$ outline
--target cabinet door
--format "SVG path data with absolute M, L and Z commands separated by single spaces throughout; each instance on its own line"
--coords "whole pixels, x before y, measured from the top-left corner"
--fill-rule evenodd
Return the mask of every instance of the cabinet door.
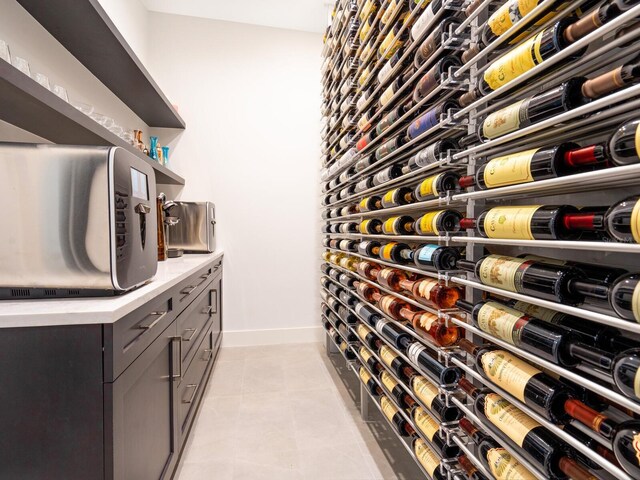
M 176 383 L 180 374 L 179 342 L 175 337 L 175 323 L 173 323 L 122 374 L 113 384 L 105 384 L 105 400 L 106 408 L 112 408 L 113 418 L 112 430 L 106 433 L 112 436 L 106 440 L 112 451 L 107 451 L 107 465 L 112 467 L 112 471 L 107 470 L 107 477 L 119 480 L 141 479 L 150 480 L 169 478 L 176 462 L 180 446 L 177 434 Z

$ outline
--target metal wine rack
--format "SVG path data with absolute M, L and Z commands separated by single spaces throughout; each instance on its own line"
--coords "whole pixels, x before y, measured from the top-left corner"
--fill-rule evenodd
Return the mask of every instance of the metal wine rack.
M 477 8 L 466 13 L 472 0 L 444 0 L 420 35 L 397 52 L 396 61 L 385 81 L 374 86 L 374 79 L 388 60 L 375 58 L 381 43 L 405 11 L 409 17 L 396 34 L 401 36 L 430 0 L 380 0 L 370 22 L 371 29 L 361 37 L 364 0 L 336 0 L 336 15 L 327 31 L 322 55 L 323 109 L 321 180 L 324 185 L 321 202 L 323 211 L 356 204 L 363 198 L 403 186 L 414 187 L 429 176 L 451 170 L 472 176 L 490 158 L 528 149 L 551 146 L 571 140 L 586 145 L 602 142 L 623 122 L 640 117 L 640 85 L 632 85 L 565 112 L 485 142 L 466 143 L 459 149 L 446 151 L 434 162 L 378 185 L 345 195 L 337 195 L 394 164 L 402 164 L 425 147 L 438 140 L 476 135 L 484 116 L 524 98 L 548 90 L 576 76 L 593 77 L 618 66 L 635 54 L 640 43 L 640 25 L 627 29 L 640 15 L 640 5 L 629 9 L 516 78 L 465 106 L 444 111 L 433 126 L 388 154 L 354 171 L 355 166 L 386 141 L 401 133 L 424 109 L 477 88 L 487 67 L 507 41 L 520 33 L 525 40 L 571 14 L 588 0 L 558 4 L 557 0 L 544 0 L 460 67 L 452 67 L 444 73 L 435 89 L 415 103 L 382 133 L 357 152 L 354 144 L 366 133 L 356 123 L 367 112 L 371 130 L 386 114 L 412 97 L 412 85 L 427 72 L 444 53 L 459 55 L 480 41 L 481 30 L 490 15 L 505 2 L 501 0 L 476 0 Z M 444 196 L 400 206 L 327 218 L 324 225 L 403 215 L 417 216 L 432 210 L 449 208 L 475 219 L 487 206 L 541 204 L 609 205 L 640 191 L 640 165 L 627 165 L 492 189 L 449 192 Z M 480 237 L 470 231 L 438 236 L 323 233 L 322 239 L 402 241 L 412 246 L 426 243 L 465 248 L 466 260 L 476 261 L 486 252 L 513 255 L 528 252 L 555 258 L 620 267 L 640 272 L 640 245 L 614 242 L 496 239 Z M 332 262 L 330 266 L 422 310 L 436 314 L 443 324 L 465 328 L 467 338 L 479 344 L 486 341 L 513 353 L 528 362 L 567 379 L 640 416 L 640 404 L 602 384 L 607 375 L 590 367 L 565 368 L 543 359 L 474 327 L 468 314 L 457 309 L 439 310 L 404 294 L 392 291 Z M 497 392 L 578 452 L 586 455 L 611 477 L 628 480 L 634 477 L 580 442 L 475 371 L 472 360 L 456 347 L 439 348 L 405 324 L 399 323 L 347 286 L 323 274 L 320 281 L 331 282 L 409 335 L 410 340 L 425 345 L 442 364 L 459 368 L 469 380 Z M 606 308 L 588 304 L 574 307 L 481 284 L 472 274 L 459 271 L 433 272 L 327 247 L 327 252 L 342 253 L 464 288 L 468 302 L 476 303 L 489 293 L 543 307 L 616 328 L 640 340 L 640 324 L 623 320 Z M 439 385 L 428 372 L 373 329 L 379 340 L 437 388 L 445 405 L 454 406 L 540 480 L 549 478 L 517 445 L 475 414 L 465 394 L 454 385 Z M 330 335 L 326 336 L 328 354 L 340 353 L 357 380 L 362 366 L 391 401 L 395 399 L 359 354 L 363 345 L 410 397 L 428 413 L 438 420 L 407 384 L 385 365 L 378 353 L 361 342 L 355 327 L 357 323 L 368 324 L 357 312 L 323 286 L 322 299 L 332 298 L 358 320 L 354 325 L 342 322 L 357 341 L 349 341 L 332 319 L 323 316 L 349 350 L 348 357 Z M 441 33 L 436 51 L 414 72 L 383 107 L 376 101 L 412 59 L 421 44 L 444 18 L 456 15 L 460 23 Z M 457 446 L 486 477 L 494 478 L 479 459 L 478 451 L 456 422 L 442 423 L 438 434 L 448 446 Z M 455 458 L 444 458 L 438 467 L 441 475 L 449 479 L 466 479 Z M 382 411 L 377 399 L 360 382 L 360 409 L 366 420 L 371 403 Z M 397 432 L 389 420 L 389 424 L 426 479 L 431 477 L 416 457 L 411 444 Z M 416 427 L 411 416 L 396 404 L 403 418 L 429 446 L 434 444 Z M 577 423 L 582 432 L 611 450 L 611 442 Z M 533 20 L 554 7 L 556 15 L 532 27 Z M 370 95 L 357 109 L 356 102 L 366 90 Z M 381 18 L 389 6 L 392 10 L 384 24 Z M 352 94 L 351 105 L 342 104 Z M 327 305 L 337 319 L 339 313 Z M 585 54 L 571 58 L 585 48 Z M 337 181 L 348 172 L 346 181 Z

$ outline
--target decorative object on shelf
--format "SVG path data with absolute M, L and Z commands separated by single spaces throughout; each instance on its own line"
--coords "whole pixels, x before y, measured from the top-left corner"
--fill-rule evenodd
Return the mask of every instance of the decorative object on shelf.
M 150 136 L 150 141 L 149 154 L 150 158 L 151 158 L 157 161 L 158 159 L 158 155 L 157 151 L 158 147 L 158 137 L 156 136 Z

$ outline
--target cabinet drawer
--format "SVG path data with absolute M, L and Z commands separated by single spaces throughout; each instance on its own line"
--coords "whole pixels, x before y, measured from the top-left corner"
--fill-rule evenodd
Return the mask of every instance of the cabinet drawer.
M 178 314 L 184 310 L 191 302 L 195 300 L 198 296 L 210 282 L 221 270 L 221 260 L 214 264 L 211 264 L 190 277 L 180 288 L 176 295 L 176 309 Z
M 210 371 L 209 366 L 213 363 L 215 355 L 214 348 L 215 347 L 213 333 L 211 328 L 212 324 L 209 321 L 207 332 L 196 350 L 195 355 L 178 388 L 177 400 L 178 406 L 179 435 L 183 440 L 188 432 L 202 394 L 207 381 L 206 372 Z
M 105 382 L 113 382 L 158 336 L 168 326 L 175 320 L 177 313 L 174 307 L 174 299 L 172 295 L 172 291 L 168 291 L 152 300 L 128 315 L 114 323 L 104 327 L 104 344 L 105 348 L 104 357 L 105 362 L 104 377 Z
M 180 339 L 181 343 L 181 358 L 183 365 L 183 369 L 186 370 L 191 362 L 202 339 L 203 335 L 210 325 L 210 321 L 218 307 L 218 297 L 217 290 L 213 287 L 213 282 L 209 282 L 208 284 L 200 294 L 177 318 L 177 335 Z

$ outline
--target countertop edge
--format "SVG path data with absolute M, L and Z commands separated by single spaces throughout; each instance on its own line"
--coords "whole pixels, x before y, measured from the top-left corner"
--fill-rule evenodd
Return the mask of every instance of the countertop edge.
M 224 255 L 223 249 L 209 254 L 185 255 L 179 258 L 158 263 L 158 271 L 150 283 L 122 295 L 113 297 L 42 300 L 4 301 L 0 302 L 0 328 L 22 328 L 56 326 L 91 325 L 112 324 L 187 278 L 205 265 L 218 259 Z

